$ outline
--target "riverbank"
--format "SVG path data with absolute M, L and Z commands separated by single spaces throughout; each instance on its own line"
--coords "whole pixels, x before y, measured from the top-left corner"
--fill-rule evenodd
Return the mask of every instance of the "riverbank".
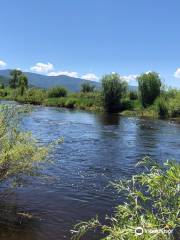
M 22 95 L 19 94 L 18 90 L 14 90 L 7 88 L 0 91 L 0 98 L 3 100 L 13 100 L 21 103 L 54 107 L 60 107 L 72 109 L 77 109 L 89 111 L 94 112 L 105 112 L 103 105 L 101 92 L 98 91 L 82 93 L 84 92 L 74 93 L 69 93 L 63 97 L 49 97 L 47 90 L 34 88 L 30 88 Z M 170 90 L 166 92 L 163 92 L 159 98 L 151 105 L 145 108 L 143 108 L 136 92 L 132 93 L 127 93 L 121 101 L 121 108 L 118 113 L 123 116 L 145 117 L 157 119 L 157 118 L 172 119 L 180 120 L 180 91 L 176 90 Z

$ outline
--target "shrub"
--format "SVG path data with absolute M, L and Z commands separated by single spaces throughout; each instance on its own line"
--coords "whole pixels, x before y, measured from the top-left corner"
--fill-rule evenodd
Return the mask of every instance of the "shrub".
M 77 100 L 75 99 L 70 99 L 72 98 L 68 99 L 65 103 L 65 107 L 68 108 L 74 108 L 76 105 Z
M 7 95 L 7 91 L 3 89 L 0 89 L 0 97 L 6 97 Z
M 66 88 L 57 86 L 58 87 L 54 87 L 48 90 L 48 97 L 50 98 L 65 97 L 67 96 L 67 89 Z
M 0 83 L 0 89 L 4 89 L 5 87 L 4 83 Z M 0 75 L 0 77 L 1 77 L 1 76 Z
M 138 84 L 140 95 L 141 102 L 144 108 L 145 107 L 146 107 L 152 104 L 153 104 L 154 100 L 160 95 L 161 81 L 161 80 L 158 73 L 154 72 L 150 72 L 141 75 L 137 78 L 138 80 Z
M 72 239 L 80 239 L 89 231 L 97 229 L 105 236 L 100 239 L 107 240 L 135 240 L 140 239 L 147 240 L 151 239 L 166 240 L 176 240 L 180 239 L 179 224 L 179 216 L 180 212 L 179 207 L 180 185 L 180 163 L 173 161 L 168 161 L 161 165 L 153 161 L 148 157 L 146 157 L 138 164 L 145 169 L 143 172 L 133 176 L 130 180 L 122 180 L 113 184 L 117 191 L 125 197 L 124 203 L 116 207 L 114 216 L 110 217 L 106 217 L 107 224 L 102 224 L 97 217 L 87 222 L 84 222 L 77 224 L 72 232 L 74 234 Z M 138 236 L 139 230 L 142 235 Z
M 124 95 L 125 95 L 127 88 L 127 83 L 123 80 L 121 78 L 119 75 L 120 74 L 112 73 L 114 74 L 106 75 L 102 78 L 102 99 L 104 107 L 107 112 L 117 112 L 120 110 L 121 106 L 121 100 Z
M 130 100 L 137 100 L 138 98 L 138 93 L 135 91 L 131 91 L 130 90 L 129 95 Z
M 19 96 L 19 94 L 20 93 L 16 92 L 17 96 L 16 94 L 15 99 L 16 100 L 20 102 L 23 102 L 33 104 L 42 104 L 44 100 L 46 97 L 46 91 L 42 89 L 41 89 L 31 88 L 33 89 L 28 89 L 23 96 Z
M 37 146 L 36 142 L 29 133 L 21 132 L 17 129 L 18 123 L 19 114 L 27 111 L 23 108 L 13 107 L 6 107 L 1 105 L 0 114 L 0 180 L 1 184 L 5 182 L 7 187 L 9 184 L 22 182 L 23 178 L 27 176 L 33 176 L 37 174 L 39 169 L 39 164 L 44 161 L 46 156 L 48 152 L 47 148 Z
M 81 85 L 81 92 L 85 93 L 88 92 L 93 92 L 95 88 L 95 86 L 87 82 L 83 83 Z
M 169 99 L 169 105 L 170 113 L 171 117 L 179 117 L 180 115 L 180 92 L 177 92 L 175 96 L 173 98 Z
M 133 105 L 132 101 L 128 100 L 130 99 L 124 98 L 126 99 L 122 99 L 121 104 L 121 111 L 126 110 L 132 110 L 133 109 Z
M 168 112 L 169 108 L 166 100 L 164 97 L 160 97 L 157 101 L 157 111 L 159 116 L 163 118 L 168 117 Z

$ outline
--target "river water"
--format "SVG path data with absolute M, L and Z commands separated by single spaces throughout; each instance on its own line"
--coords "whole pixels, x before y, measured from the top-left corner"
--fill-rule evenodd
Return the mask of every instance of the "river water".
M 169 121 L 122 117 L 117 115 L 97 114 L 82 111 L 42 107 L 35 107 L 31 114 L 23 118 L 21 126 L 23 130 L 32 132 L 34 137 L 37 138 L 40 143 L 47 144 L 55 140 L 60 137 L 64 137 L 64 142 L 60 144 L 56 145 L 50 157 L 54 161 L 44 171 L 48 178 L 43 177 L 33 180 L 31 184 L 13 191 L 13 193 L 5 200 L 7 211 L 11 213 L 26 212 L 34 215 L 33 219 L 21 221 L 21 218 L 1 221 L 0 226 L 0 240 L 57 240 L 70 239 L 70 231 L 73 227 L 73 225 L 81 220 L 87 220 L 97 214 L 102 217 L 107 213 L 112 213 L 113 209 L 121 200 L 109 185 L 109 182 L 122 178 L 129 177 L 138 170 L 134 166 L 143 156 L 148 155 L 159 161 L 163 161 L 167 159 L 180 159 L 180 124 Z M 98 239 L 98 236 L 92 236 L 88 239 Z

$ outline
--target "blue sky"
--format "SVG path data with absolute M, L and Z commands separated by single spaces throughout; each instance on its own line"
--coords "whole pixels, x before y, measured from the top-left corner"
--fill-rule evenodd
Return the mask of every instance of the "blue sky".
M 88 79 L 97 79 L 106 73 L 118 72 L 133 84 L 135 76 L 143 72 L 154 70 L 158 72 L 168 85 L 180 87 L 180 0 L 32 0 L 28 1 L 22 0 L 0 0 L 1 15 L 0 16 L 0 68 L 20 68 L 27 71 L 35 71 L 44 74 L 54 75 L 59 74 L 65 74 L 75 76 L 82 76 Z

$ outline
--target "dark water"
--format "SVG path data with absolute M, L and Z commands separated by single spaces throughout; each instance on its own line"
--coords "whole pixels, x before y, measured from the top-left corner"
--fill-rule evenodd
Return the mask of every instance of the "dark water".
M 174 158 L 180 160 L 180 125 L 172 122 L 159 120 L 146 120 L 135 118 L 120 117 L 116 115 L 113 116 L 61 109 L 38 107 L 31 114 L 23 119 L 21 127 L 25 130 L 32 131 L 33 135 L 41 142 L 46 144 L 62 136 L 64 137 L 64 143 L 56 146 L 51 156 L 55 164 L 50 165 L 45 172 L 51 177 L 47 180 L 43 179 L 34 180 L 31 185 L 17 190 L 6 201 L 7 208 L 11 212 L 28 212 L 34 214 L 35 218 L 21 223 L 21 217 L 18 221 L 8 220 L 0 224 L 0 240 L 55 240 L 70 239 L 70 229 L 72 229 L 74 224 L 81 220 L 87 220 L 97 214 L 103 216 L 107 213 L 111 213 L 113 208 L 121 199 L 117 197 L 116 193 L 108 185 L 109 181 L 131 176 L 136 170 L 134 167 L 137 161 L 147 154 L 161 161 Z M 90 237 L 91 240 L 96 238 Z

